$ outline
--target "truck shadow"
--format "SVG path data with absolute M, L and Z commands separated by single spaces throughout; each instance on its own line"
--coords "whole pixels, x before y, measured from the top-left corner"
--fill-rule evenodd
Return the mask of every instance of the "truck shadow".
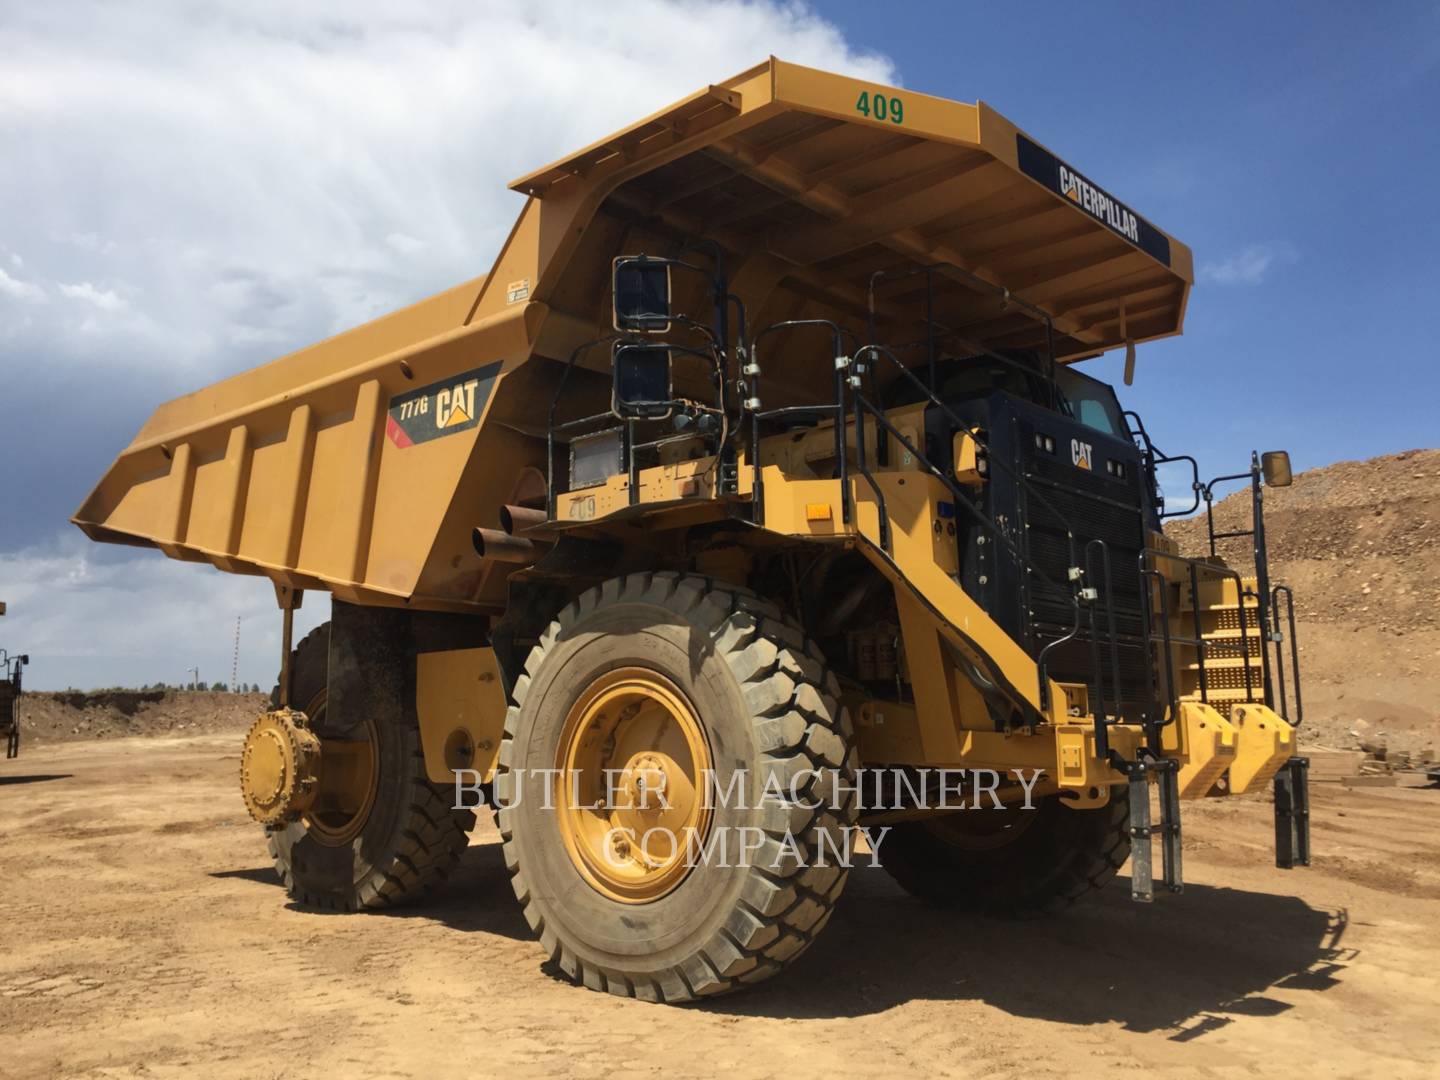
M 472 841 L 452 876 L 433 896 L 404 907 L 373 912 L 372 917 L 404 919 L 413 918 L 435 920 L 450 928 L 464 932 L 478 932 L 525 940 L 534 938 L 510 889 L 500 844 Z M 217 879 L 236 879 L 281 888 L 283 883 L 272 865 L 253 868 L 215 871 L 208 876 Z M 290 901 L 285 906 L 291 910 L 324 915 L 343 914 L 332 910 L 314 909 Z
M 383 917 L 431 919 L 457 931 L 486 933 L 519 940 L 533 940 L 535 936 L 531 931 L 514 896 L 506 869 L 501 844 L 472 836 L 471 843 L 462 855 L 455 872 L 435 895 L 418 904 L 383 912 Z
M 1169 1031 L 1171 1040 L 1187 1041 L 1229 1024 L 1233 1015 L 1273 1015 L 1292 1006 L 1265 993 L 1273 988 L 1323 991 L 1334 984 L 1355 951 L 1340 947 L 1348 919 L 1346 911 L 1320 911 L 1293 897 L 1190 884 L 1182 895 L 1141 907 L 1128 900 L 1129 880 L 1121 877 L 1098 896 L 1060 916 L 1040 921 L 1010 921 L 969 916 L 925 906 L 901 891 L 880 869 L 856 869 L 826 931 L 789 972 L 752 990 L 703 1006 L 718 1013 L 793 1018 L 847 1017 L 876 1013 L 914 999 L 980 1001 L 1016 1016 L 1077 1024 L 1116 1022 L 1136 1032 Z
M 29 774 L 25 775 L 0 775 L 0 786 L 39 783 L 70 779 L 74 774 Z

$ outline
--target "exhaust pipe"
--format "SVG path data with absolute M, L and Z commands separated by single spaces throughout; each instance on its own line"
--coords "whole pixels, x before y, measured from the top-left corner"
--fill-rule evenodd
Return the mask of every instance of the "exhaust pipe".
M 545 551 L 545 547 L 536 544 L 529 539 L 511 535 L 502 531 L 475 527 L 472 532 L 472 543 L 477 554 L 482 558 L 520 565 L 529 565 L 538 560 Z
M 546 511 L 542 509 L 507 504 L 502 506 L 499 513 L 500 524 L 503 530 L 512 536 L 523 535 L 528 538 L 546 540 L 554 540 L 554 533 L 548 530 L 533 531 L 546 524 L 548 519 Z

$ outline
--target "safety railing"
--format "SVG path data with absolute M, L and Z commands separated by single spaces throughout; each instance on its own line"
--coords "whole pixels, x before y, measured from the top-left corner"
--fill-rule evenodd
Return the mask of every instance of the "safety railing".
M 1303 708 L 1293 592 L 1284 584 L 1272 587 L 1270 608 L 1271 618 L 1270 638 L 1275 650 L 1274 671 L 1276 676 L 1275 699 L 1272 705 L 1293 727 L 1299 727 L 1303 722 Z M 1284 640 L 1287 634 L 1275 629 L 1273 624 L 1278 618 L 1280 610 L 1280 598 L 1284 597 L 1291 669 L 1293 682 L 1294 715 L 1289 712 L 1285 676 Z
M 1151 700 L 1168 704 L 1168 715 L 1151 724 L 1155 729 L 1173 721 L 1178 714 L 1178 685 L 1173 666 L 1173 647 L 1179 645 L 1194 648 L 1198 688 L 1202 704 L 1211 704 L 1208 667 L 1211 646 L 1218 642 L 1205 636 L 1204 615 L 1207 610 L 1217 612 L 1229 609 L 1224 605 L 1207 608 L 1202 604 L 1201 579 L 1232 581 L 1235 590 L 1239 646 L 1246 700 L 1255 701 L 1255 692 L 1246 599 L 1249 595 L 1238 572 L 1206 560 L 1185 557 L 1154 549 L 1147 549 L 1139 555 L 1139 569 L 1142 580 L 1143 623 L 1151 646 L 1151 655 L 1159 654 L 1164 660 L 1166 675 L 1165 695 L 1162 700 L 1153 669 L 1147 669 Z M 1172 622 L 1178 622 L 1169 606 L 1169 586 L 1177 580 L 1153 564 L 1159 561 L 1181 567 L 1181 581 L 1189 581 L 1193 634 L 1177 634 L 1172 629 Z M 1156 612 L 1152 606 L 1152 597 L 1158 597 L 1160 610 Z
M 828 320 L 793 320 L 768 326 L 757 335 L 751 347 L 747 401 L 758 403 L 761 372 L 759 342 L 772 331 L 808 327 L 828 330 L 835 355 L 834 401 L 767 411 L 752 410 L 753 515 L 757 523 L 763 523 L 763 472 L 759 454 L 761 421 L 791 415 L 824 415 L 834 417 L 837 470 L 842 496 L 842 523 L 853 522 L 849 478 L 855 472 L 864 479 L 876 501 L 879 551 L 891 560 L 891 526 L 884 492 L 871 466 L 866 432 L 870 425 L 905 449 L 919 469 L 938 479 L 959 509 L 1012 556 L 1023 577 L 1036 579 L 1062 594 L 1068 589 L 1038 568 L 1011 535 L 975 504 L 970 494 L 891 421 L 882 408 L 865 396 L 861 389 L 867 357 L 871 363 L 883 358 L 958 430 L 968 431 L 990 466 L 1002 471 L 1059 522 L 1066 532 L 1072 576 L 1069 586 L 1073 616 L 1069 631 L 1041 646 L 1036 658 L 1041 708 L 1050 708 L 1048 665 L 1053 651 L 1078 636 L 1083 623 L 1082 602 L 1094 605 L 1102 595 L 1099 587 L 1086 586 L 1073 528 L 1063 514 L 1033 486 L 1025 475 L 1002 457 L 991 456 L 980 432 L 961 418 L 887 347 L 872 343 L 859 348 L 853 357 L 843 356 L 843 329 Z M 1117 713 L 1119 703 L 1118 646 L 1112 602 L 1108 612 L 1108 635 L 1103 634 L 1092 609 L 1088 624 L 1093 648 L 1102 636 L 1111 661 Z M 1108 749 L 1108 714 L 1103 705 L 1107 700 L 1103 672 L 1096 668 L 1097 698 L 1103 706 L 1094 713 L 1098 746 Z M 1109 550 L 1101 539 L 1087 545 L 1087 563 L 1098 557 L 1105 570 L 1105 593 L 1109 601 Z M 852 467 L 847 426 L 852 417 L 855 430 L 855 460 Z
M 699 437 L 706 440 L 712 453 L 720 455 L 728 439 L 729 422 L 724 400 L 723 368 L 714 351 L 672 344 L 635 343 L 688 357 L 709 361 L 716 377 L 717 401 L 713 405 L 681 398 L 637 403 L 656 412 L 665 411 L 666 416 L 626 417 L 614 405 L 604 411 L 563 421 L 557 421 L 558 410 L 579 359 L 596 346 L 628 341 L 624 334 L 612 334 L 586 342 L 574 349 L 568 357 L 547 411 L 547 518 L 556 518 L 558 496 L 570 490 L 569 485 L 562 491 L 557 479 L 556 447 L 559 436 L 598 435 L 605 433 L 607 424 L 620 433 L 619 462 L 628 479 L 628 502 L 634 506 L 639 500 L 639 456 L 641 451 L 653 449 L 678 440 Z M 715 417 L 714 431 L 707 431 L 698 424 L 695 431 L 672 432 L 660 438 L 636 441 L 637 425 L 662 423 L 675 408 L 702 417 Z

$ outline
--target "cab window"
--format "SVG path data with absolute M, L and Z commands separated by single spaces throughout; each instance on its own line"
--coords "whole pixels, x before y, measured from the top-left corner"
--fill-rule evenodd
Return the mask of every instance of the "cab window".
M 1129 439 L 1128 430 L 1116 396 L 1110 386 L 1067 367 L 1061 367 L 1056 373 L 1056 382 L 1075 419 L 1093 430 L 1122 439 Z

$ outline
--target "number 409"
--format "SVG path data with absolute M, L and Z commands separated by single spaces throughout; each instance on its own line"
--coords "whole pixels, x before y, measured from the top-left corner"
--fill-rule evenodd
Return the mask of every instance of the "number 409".
M 899 125 L 904 123 L 904 109 L 902 100 L 896 96 L 887 96 L 879 92 L 861 91 L 855 107 L 858 113 L 878 121 L 887 121 Z

